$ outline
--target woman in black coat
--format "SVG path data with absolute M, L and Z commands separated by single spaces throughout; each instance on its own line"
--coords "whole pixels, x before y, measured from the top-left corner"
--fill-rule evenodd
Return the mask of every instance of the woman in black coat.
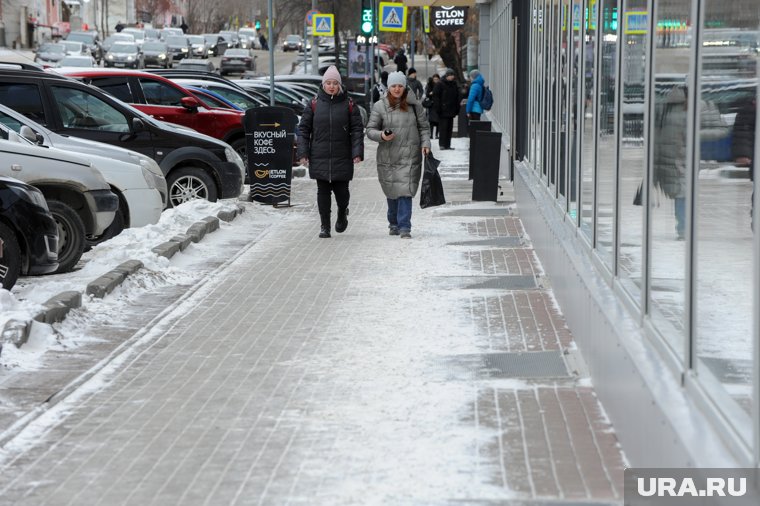
M 303 165 L 308 165 L 310 178 L 317 180 L 317 200 L 321 222 L 320 238 L 329 238 L 331 234 L 331 215 L 332 193 L 334 193 L 338 209 L 338 215 L 335 225 L 335 232 L 342 233 L 347 227 L 348 206 L 350 197 L 349 182 L 353 177 L 355 164 L 363 160 L 363 125 L 359 110 L 348 97 L 342 88 L 340 73 L 335 66 L 331 66 L 323 75 L 322 86 L 317 96 L 304 110 L 298 129 L 298 140 L 297 157 Z
M 435 87 L 440 81 L 440 75 L 436 74 L 429 78 L 425 90 L 425 98 L 423 104 L 427 109 L 428 118 L 430 126 L 430 139 L 438 138 L 439 127 L 438 129 L 439 119 L 438 113 L 434 105 L 434 91 Z
M 456 80 L 455 72 L 451 69 L 447 69 L 444 78 L 435 87 L 433 91 L 434 106 L 439 118 L 439 145 L 442 150 L 451 149 L 451 140 L 453 129 L 453 119 L 459 114 L 460 104 L 462 93 Z

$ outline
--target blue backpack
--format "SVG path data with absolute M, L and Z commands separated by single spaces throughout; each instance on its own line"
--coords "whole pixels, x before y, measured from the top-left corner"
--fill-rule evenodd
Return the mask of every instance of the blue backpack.
M 483 86 L 483 95 L 480 101 L 481 106 L 484 111 L 488 111 L 492 108 L 494 101 L 492 92 L 488 86 Z

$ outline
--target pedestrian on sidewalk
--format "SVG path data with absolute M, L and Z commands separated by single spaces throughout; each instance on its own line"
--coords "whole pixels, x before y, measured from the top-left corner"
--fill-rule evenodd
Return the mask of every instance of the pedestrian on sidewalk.
M 422 84 L 417 78 L 417 72 L 415 68 L 411 67 L 407 73 L 407 85 L 414 93 L 418 101 L 422 100 L 424 93 L 424 89 Z
M 398 54 L 394 58 L 394 64 L 396 62 L 397 70 L 405 74 L 407 69 L 407 63 L 408 59 L 405 55 L 404 49 L 399 49 Z
M 433 93 L 434 99 L 434 106 L 438 115 L 439 121 L 439 142 L 441 150 L 448 150 L 453 149 L 451 146 L 451 139 L 453 131 L 453 119 L 458 116 L 460 108 L 460 102 L 462 93 L 456 81 L 456 77 L 455 73 L 452 69 L 448 68 L 445 73 L 444 78 L 436 86 Z
M 471 84 L 469 90 L 468 98 L 466 106 L 466 112 L 469 120 L 480 120 L 483 110 L 481 102 L 485 92 L 485 82 L 481 73 L 477 69 L 470 71 Z
M 439 130 L 439 117 L 436 109 L 434 106 L 434 98 L 433 94 L 435 87 L 440 81 L 440 76 L 436 73 L 428 79 L 428 80 L 425 90 L 425 97 L 421 105 L 426 108 L 428 115 L 428 119 L 430 126 L 430 139 L 438 138 Z
M 331 238 L 331 209 L 333 192 L 338 208 L 338 215 L 335 225 L 335 231 L 341 233 L 346 230 L 348 223 L 347 217 L 349 213 L 349 184 L 354 174 L 354 164 L 359 163 L 364 158 L 363 127 L 359 110 L 343 89 L 341 77 L 335 66 L 330 66 L 322 78 L 322 87 L 309 106 L 305 107 L 298 129 L 297 156 L 302 165 L 308 165 L 310 178 L 317 180 L 317 200 L 321 223 L 319 238 Z
M 424 114 L 424 110 L 406 85 L 406 77 L 403 72 L 392 72 L 388 78 L 388 93 L 379 101 L 374 104 L 367 126 L 367 134 L 368 138 L 379 143 L 377 154 L 377 164 L 378 178 L 388 203 L 387 217 L 390 235 L 398 235 L 402 238 L 411 238 L 412 198 L 416 195 L 422 172 L 422 158 L 430 152 L 429 128 Z

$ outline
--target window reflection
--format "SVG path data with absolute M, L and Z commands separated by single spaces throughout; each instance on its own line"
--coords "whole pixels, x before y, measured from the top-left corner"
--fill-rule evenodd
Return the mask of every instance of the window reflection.
M 733 2 L 708 0 L 704 2 L 705 16 L 702 38 L 701 68 L 703 77 L 700 84 L 701 100 L 698 148 L 699 162 L 695 193 L 696 220 L 695 293 L 697 368 L 700 378 L 708 387 L 716 385 L 721 387 L 707 389 L 748 444 L 751 440 L 753 312 L 757 310 L 752 284 L 753 258 L 753 235 L 750 215 L 753 186 L 752 178 L 755 152 L 758 42 L 759 27 L 757 3 L 750 5 L 743 1 Z
M 582 158 L 581 203 L 581 230 L 591 239 L 593 223 L 593 207 L 595 167 L 596 162 L 594 149 L 596 140 L 594 136 L 594 100 L 596 96 L 595 83 L 595 50 L 597 42 L 597 0 L 588 0 L 586 6 L 584 27 L 585 31 L 584 50 L 584 89 L 583 110 L 581 118 L 583 143 Z
M 625 0 L 622 23 L 623 41 L 621 48 L 621 85 L 620 135 L 619 208 L 620 212 L 619 225 L 620 242 L 618 270 L 622 286 L 631 294 L 634 301 L 639 302 L 643 279 L 642 268 L 643 238 L 643 220 L 642 199 L 636 197 L 640 194 L 647 164 L 644 133 L 644 126 L 647 115 L 645 108 L 645 89 L 647 42 L 647 0 Z
M 617 81 L 618 16 L 620 0 L 604 0 L 601 6 L 600 49 L 600 86 L 598 92 L 598 108 L 597 169 L 598 186 L 597 201 L 597 250 L 599 255 L 611 271 L 613 268 L 613 228 L 615 212 L 615 183 L 617 156 L 617 143 L 615 117 L 616 108 L 615 97 Z

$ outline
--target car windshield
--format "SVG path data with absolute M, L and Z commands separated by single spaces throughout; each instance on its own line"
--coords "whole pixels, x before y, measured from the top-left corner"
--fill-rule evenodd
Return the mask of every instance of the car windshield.
M 205 41 L 204 37 L 200 36 L 187 36 L 188 39 L 191 44 L 203 44 L 206 42 Z
M 160 32 L 156 29 L 146 29 L 145 32 L 145 38 L 156 39 L 160 38 Z
M 297 35 L 290 35 L 285 39 L 289 42 L 298 42 L 300 41 L 300 37 Z
M 133 43 L 117 42 L 111 47 L 111 51 L 113 52 L 130 53 L 134 53 L 138 52 L 137 45 Z
M 213 87 L 210 89 L 237 106 L 245 110 L 252 107 L 256 107 L 260 104 L 253 99 L 238 91 L 230 88 L 218 87 Z
M 166 44 L 165 44 L 158 42 L 146 42 L 143 46 L 143 50 L 146 51 L 166 51 L 167 47 Z
M 80 42 L 72 41 L 62 41 L 61 43 L 65 48 L 66 51 L 81 51 L 82 49 L 82 45 Z
M 218 42 L 219 35 L 215 34 L 211 34 L 213 35 L 203 35 L 203 38 L 204 36 L 206 42 L 209 43 L 214 44 Z
M 139 39 L 144 39 L 145 35 L 144 31 L 137 29 L 133 29 L 127 28 L 122 31 L 122 33 L 129 34 L 133 35 L 133 36 L 136 40 Z
M 239 49 L 233 48 L 225 51 L 224 56 L 242 57 L 246 57 L 250 55 L 249 54 L 248 50 L 244 49 Z
M 166 38 L 166 44 L 181 45 L 186 45 L 187 43 L 187 38 L 183 36 L 170 36 Z
M 40 46 L 39 52 L 62 53 L 66 52 L 66 47 L 62 44 L 55 44 L 47 43 Z

